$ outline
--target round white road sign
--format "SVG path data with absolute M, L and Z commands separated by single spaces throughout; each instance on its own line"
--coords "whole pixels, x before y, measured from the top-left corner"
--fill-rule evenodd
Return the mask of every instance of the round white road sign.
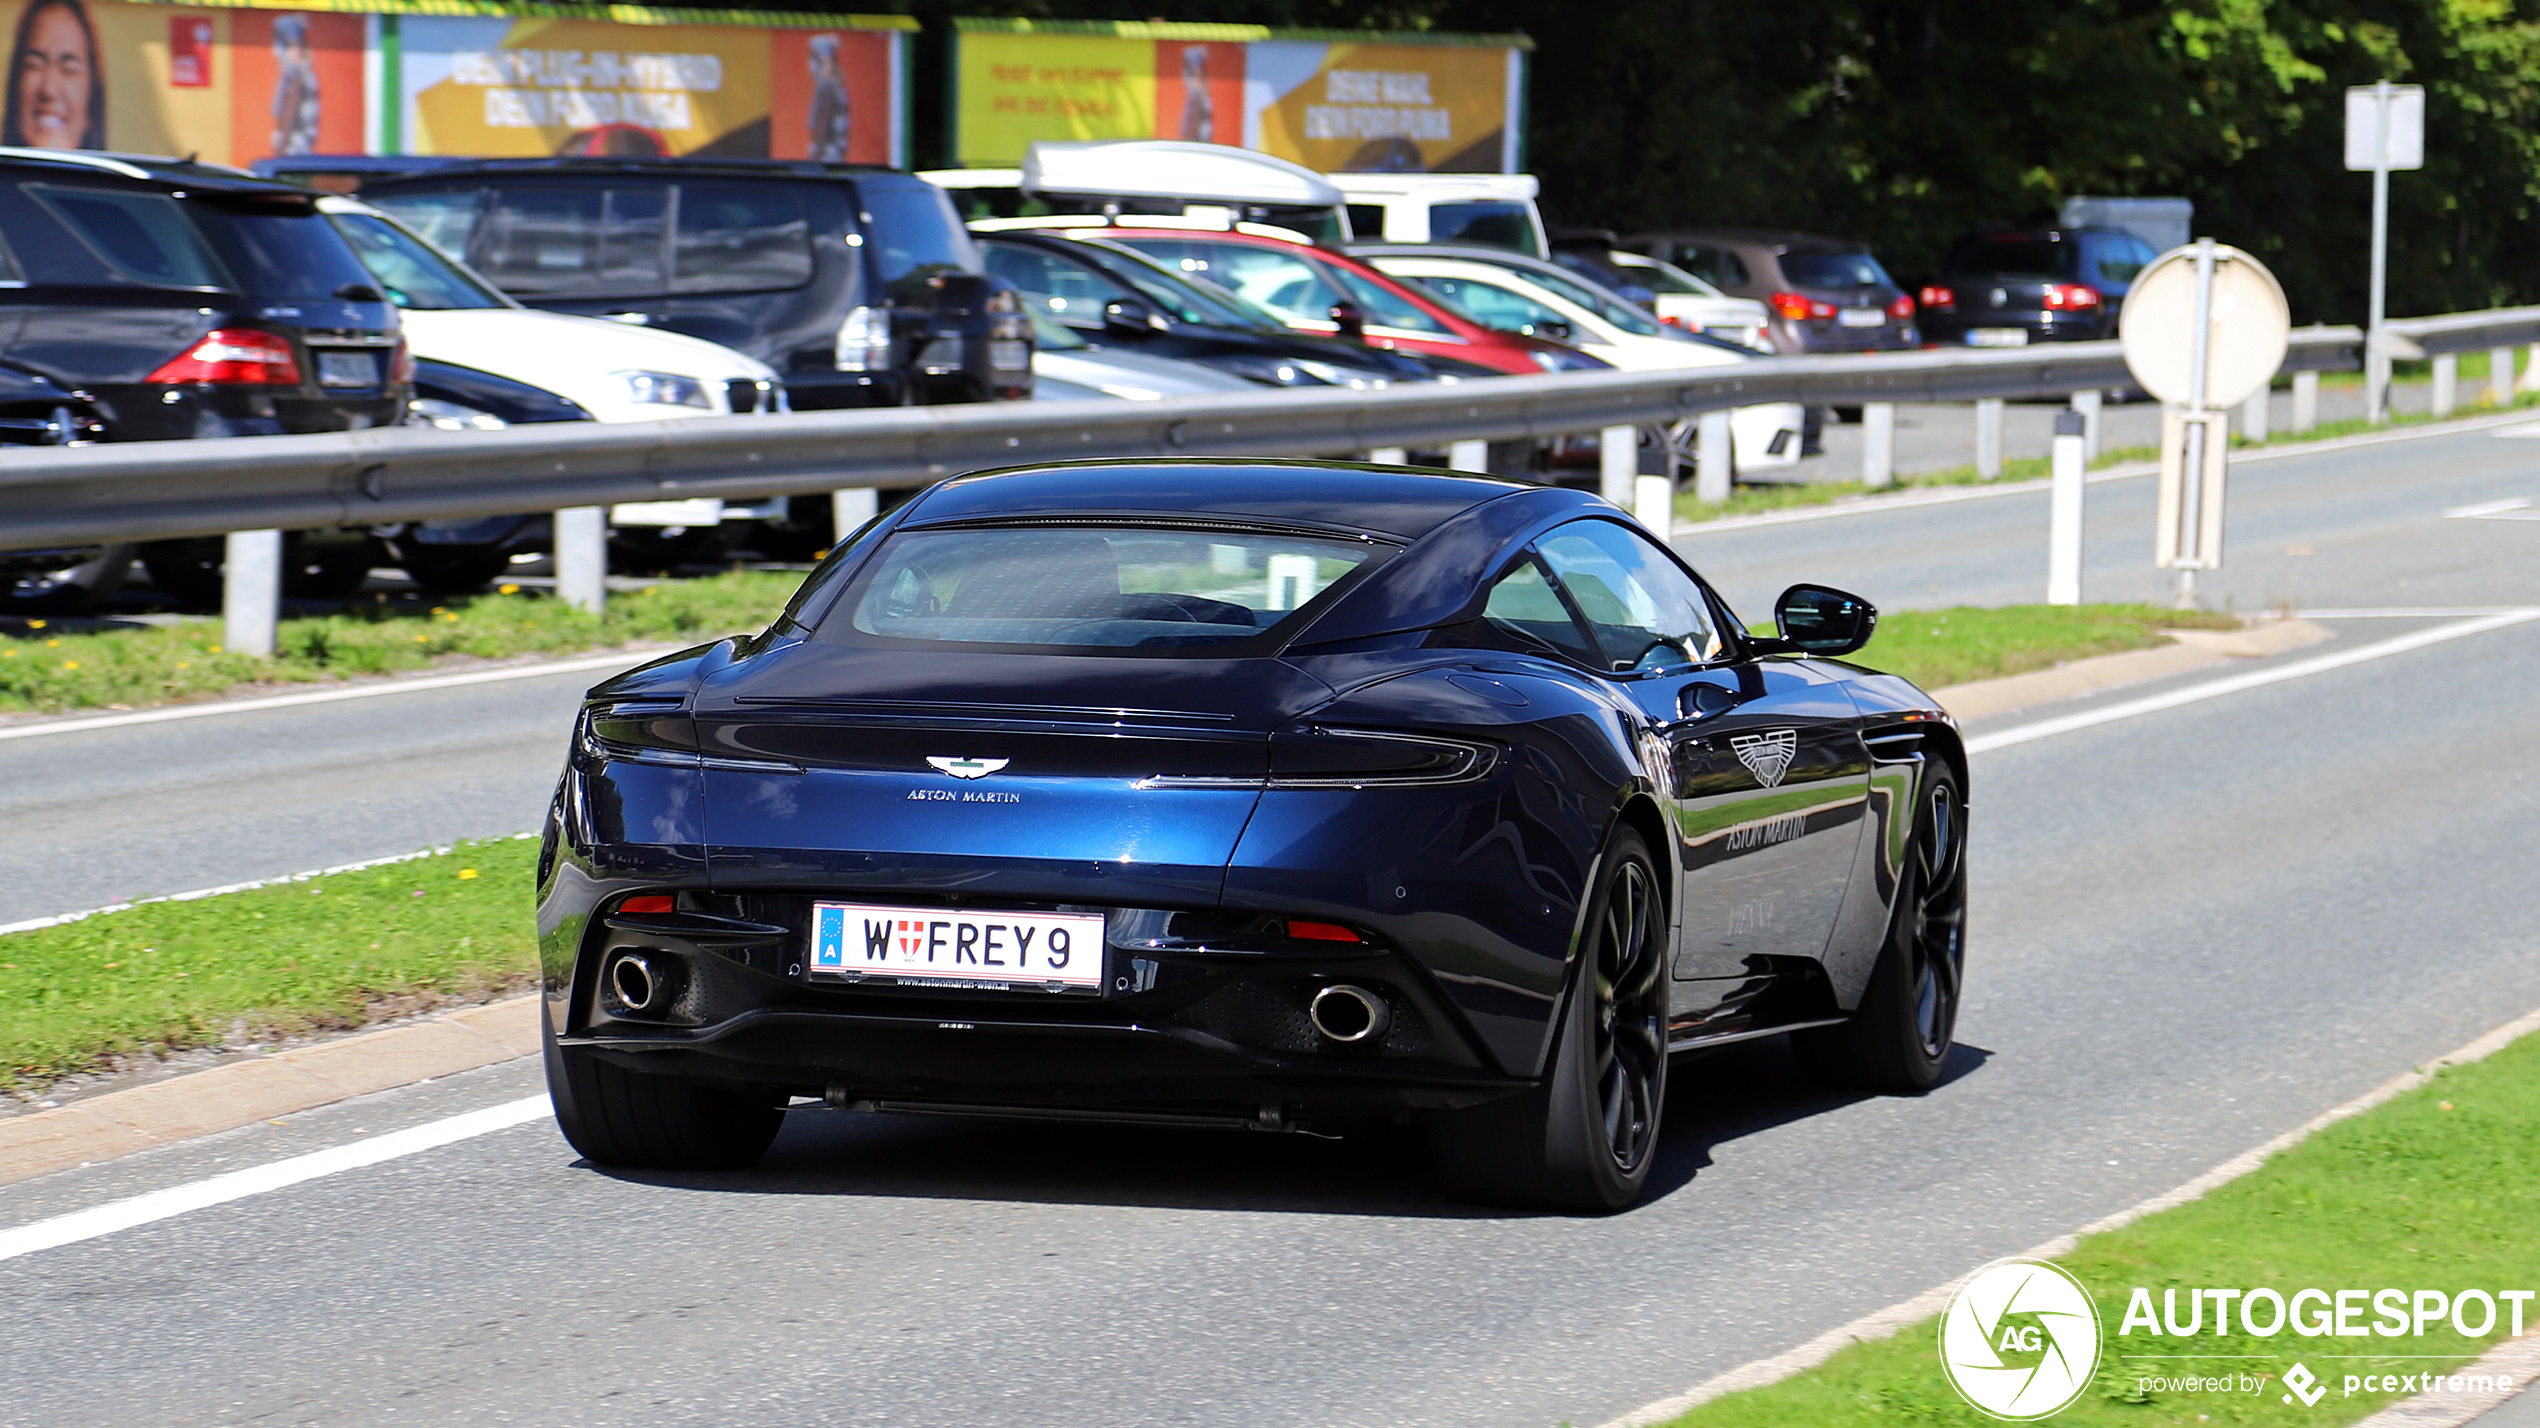
M 2229 246 L 2215 245 L 2204 408 L 2221 409 L 2237 405 L 2262 389 L 2279 371 L 2289 347 L 2290 310 L 2277 279 L 2252 256 Z M 2126 295 L 2120 317 L 2120 342 L 2128 368 L 2144 390 L 2165 403 L 2196 406 L 2191 382 L 2197 252 L 2192 244 L 2163 254 L 2141 272 Z

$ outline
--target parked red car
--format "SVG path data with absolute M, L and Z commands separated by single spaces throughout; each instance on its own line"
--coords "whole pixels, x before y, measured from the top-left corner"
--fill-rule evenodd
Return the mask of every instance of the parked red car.
M 1140 227 L 1131 222 L 1102 228 L 1053 228 L 1052 232 L 1108 239 L 1248 299 L 1296 330 L 1343 336 L 1417 356 L 1461 362 L 1506 375 L 1606 368 L 1609 364 L 1560 343 L 1497 330 L 1353 257 L 1246 225 L 1233 230 Z

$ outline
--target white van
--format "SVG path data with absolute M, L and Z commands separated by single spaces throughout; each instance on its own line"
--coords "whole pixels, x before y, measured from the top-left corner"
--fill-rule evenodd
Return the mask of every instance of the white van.
M 1540 185 L 1532 175 L 1460 174 L 1337 173 L 1327 177 L 1345 196 L 1348 225 L 1356 240 L 1412 244 L 1468 244 L 1508 249 L 1540 259 L 1549 256 L 1548 238 L 1536 203 Z

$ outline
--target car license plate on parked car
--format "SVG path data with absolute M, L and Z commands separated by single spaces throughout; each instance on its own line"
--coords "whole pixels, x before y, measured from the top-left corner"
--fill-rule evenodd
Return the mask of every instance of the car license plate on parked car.
M 1099 915 L 830 903 L 814 903 L 808 974 L 816 980 L 879 981 L 905 985 L 1056 991 L 1102 989 L 1104 979 L 1105 919 Z
M 321 386 L 329 388 L 366 388 L 379 385 L 377 358 L 370 352 L 318 352 L 318 372 Z
M 1838 315 L 1839 325 L 1846 327 L 1869 327 L 1881 325 L 1886 315 L 1883 309 L 1865 307 L 1841 309 Z
M 1975 328 L 1966 333 L 1967 345 L 1982 347 L 2014 347 L 2027 345 L 2030 333 L 2020 328 Z

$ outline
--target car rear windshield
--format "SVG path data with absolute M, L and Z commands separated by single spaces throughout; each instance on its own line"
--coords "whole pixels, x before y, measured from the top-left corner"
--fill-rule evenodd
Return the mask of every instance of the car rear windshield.
M 1389 549 L 1368 542 L 1312 535 L 1120 525 L 934 529 L 896 533 L 825 618 L 814 637 L 825 640 L 995 647 L 1013 651 L 1149 655 L 1242 655 L 1276 642 L 1306 606 Z
M 1825 288 L 1877 286 L 1893 286 L 1892 279 L 1872 255 L 1865 252 L 1797 251 L 1780 254 L 1779 265 L 1786 280 L 1795 286 Z
M 370 214 L 340 213 L 330 217 L 391 300 L 403 310 L 454 310 L 503 308 L 506 302 L 421 239 L 385 219 Z
M 1943 271 L 1951 276 L 1998 276 L 2061 279 L 2076 276 L 2080 251 L 2079 244 L 2048 238 L 1998 238 L 1963 241 L 1951 253 Z
M 31 184 L 27 188 L 109 266 L 129 281 L 154 286 L 192 288 L 225 288 L 230 284 L 175 200 L 160 194 Z
M 1436 243 L 1466 243 L 1510 249 L 1530 256 L 1543 257 L 1537 242 L 1531 211 L 1524 203 L 1497 201 L 1435 203 L 1429 210 L 1430 241 Z
M 247 294 L 255 297 L 312 300 L 348 297 L 347 289 L 376 288 L 377 280 L 330 221 L 305 201 L 235 205 L 196 201 L 190 209 L 198 224 Z
M 942 273 L 982 271 L 979 253 L 942 190 L 919 179 L 899 181 L 878 177 L 859 182 L 858 197 L 870 231 L 865 241 L 872 246 L 884 285 L 898 301 L 922 301 L 926 279 Z

